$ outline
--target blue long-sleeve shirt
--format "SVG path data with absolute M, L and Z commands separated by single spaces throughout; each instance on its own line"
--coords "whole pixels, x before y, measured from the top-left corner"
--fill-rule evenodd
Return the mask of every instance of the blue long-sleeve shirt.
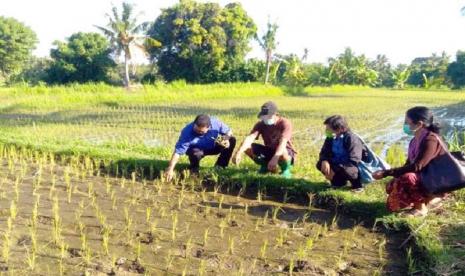
M 193 122 L 186 125 L 181 132 L 179 139 L 175 146 L 175 153 L 182 155 L 186 153 L 189 148 L 194 147 L 204 150 L 213 149 L 215 146 L 214 140 L 220 135 L 226 135 L 230 130 L 229 126 L 222 122 L 218 119 L 214 117 L 210 118 L 211 123 L 210 127 L 207 133 L 203 135 L 200 135 L 194 131 L 194 124 Z

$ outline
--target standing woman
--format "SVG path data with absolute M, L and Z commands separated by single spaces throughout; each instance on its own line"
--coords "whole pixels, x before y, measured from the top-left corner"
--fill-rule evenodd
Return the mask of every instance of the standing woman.
M 388 194 L 387 203 L 387 207 L 392 213 L 407 208 L 411 208 L 407 215 L 414 216 L 425 216 L 428 211 L 428 207 L 433 207 L 439 204 L 445 194 L 431 195 L 426 193 L 421 184 L 420 173 L 435 157 L 446 154 L 446 150 L 442 147 L 439 135 L 440 133 L 440 126 L 435 122 L 431 110 L 426 107 L 419 106 L 409 109 L 406 113 L 405 121 L 403 129 L 406 134 L 414 136 L 409 145 L 408 150 L 408 159 L 405 165 L 401 167 L 387 170 L 379 171 L 372 174 L 375 179 L 381 179 L 392 175 L 394 178 L 388 185 L 386 189 Z

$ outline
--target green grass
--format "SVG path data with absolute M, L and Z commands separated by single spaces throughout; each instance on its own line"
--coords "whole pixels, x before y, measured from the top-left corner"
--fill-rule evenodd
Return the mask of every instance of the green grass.
M 390 139 L 400 135 L 404 111 L 415 105 L 425 105 L 435 108 L 450 108 L 459 115 L 465 104 L 465 93 L 446 91 L 401 91 L 345 86 L 328 88 L 312 87 L 293 91 L 254 83 L 199 85 L 188 85 L 183 82 L 147 86 L 131 91 L 100 84 L 47 87 L 16 87 L 0 89 L 0 141 L 6 150 L 12 146 L 16 148 L 31 148 L 41 152 L 81 159 L 90 157 L 106 169 L 126 174 L 135 169 L 142 175 L 155 175 L 165 168 L 181 128 L 200 113 L 207 113 L 218 117 L 232 127 L 235 134 L 240 141 L 248 133 L 257 119 L 256 115 L 261 104 L 269 99 L 277 102 L 281 113 L 292 121 L 294 126 L 294 141 L 298 154 L 295 170 L 295 179 L 287 180 L 272 176 L 261 176 L 252 172 L 257 168 L 247 159 L 239 168 L 232 168 L 219 173 L 221 181 L 256 189 L 265 189 L 268 193 L 285 194 L 294 199 L 306 199 L 308 193 L 316 193 L 320 204 L 338 202 L 345 212 L 357 217 L 378 219 L 391 225 L 415 230 L 424 222 L 409 220 L 387 213 L 385 206 L 384 182 L 371 184 L 364 193 L 357 195 L 345 190 L 339 191 L 327 190 L 325 181 L 314 167 L 322 141 L 324 130 L 322 123 L 326 117 L 335 114 L 345 115 L 354 131 L 362 135 L 379 153 L 384 148 L 389 148 L 386 157 L 387 161 L 396 166 L 405 162 L 404 144 L 398 142 L 390 143 Z M 452 266 L 463 253 L 463 248 L 453 246 L 463 232 L 465 197 L 463 192 L 458 192 L 446 210 L 447 215 L 431 215 L 414 237 L 420 253 L 424 256 L 428 266 L 441 273 Z M 215 161 L 209 157 L 202 163 L 207 167 Z M 187 161 L 184 156 L 179 167 L 184 169 Z M 453 147 L 461 147 L 458 138 Z

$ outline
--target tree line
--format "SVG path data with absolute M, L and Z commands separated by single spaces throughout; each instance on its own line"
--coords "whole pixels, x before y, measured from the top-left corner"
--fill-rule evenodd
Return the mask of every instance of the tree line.
M 337 84 L 395 88 L 401 89 L 408 87 L 439 88 L 443 87 L 460 88 L 465 86 L 465 51 L 458 51 L 454 61 L 445 53 L 416 58 L 409 64 L 392 65 L 385 55 L 378 55 L 374 60 L 358 54 L 348 47 L 338 56 L 328 59 L 327 63 L 307 63 L 309 51 L 304 48 L 302 53 L 283 55 L 276 52 L 278 23 L 268 22 L 264 33 L 258 35 L 256 24 L 239 3 L 230 3 L 223 7 L 217 3 L 199 2 L 192 0 L 181 0 L 174 5 L 161 10 L 161 14 L 151 22 L 140 22 L 132 5 L 124 2 L 121 7 L 114 6 L 106 16 L 108 24 L 104 26 L 95 26 L 96 32 L 81 32 L 72 34 L 64 41 L 56 41 L 47 58 L 39 58 L 31 55 L 37 43 L 37 37 L 32 29 L 13 18 L 0 17 L 0 83 L 11 84 L 20 82 L 32 85 L 101 82 L 130 86 L 131 82 L 145 83 L 182 80 L 192 83 L 233 82 L 262 82 L 294 87 L 315 86 L 329 86 Z M 251 43 L 256 40 L 264 52 L 264 59 L 247 59 Z M 135 65 L 135 54 L 144 55 L 149 62 L 144 65 Z

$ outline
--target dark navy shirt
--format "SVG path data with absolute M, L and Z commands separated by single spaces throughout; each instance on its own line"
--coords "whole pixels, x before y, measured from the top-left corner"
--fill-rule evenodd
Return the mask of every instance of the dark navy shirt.
M 344 135 L 339 136 L 341 137 L 337 137 L 333 138 L 332 149 L 333 156 L 332 158 L 332 162 L 336 164 L 343 164 L 349 161 L 349 154 L 345 148 L 344 149 L 344 145 L 343 141 Z
M 194 147 L 204 150 L 213 149 L 215 146 L 214 140 L 220 135 L 225 135 L 231 130 L 228 126 L 215 117 L 211 117 L 211 124 L 209 129 L 207 133 L 203 135 L 200 135 L 194 131 L 194 124 L 193 122 L 185 126 L 181 132 L 179 139 L 175 146 L 175 153 L 182 155 L 186 153 L 189 148 Z

